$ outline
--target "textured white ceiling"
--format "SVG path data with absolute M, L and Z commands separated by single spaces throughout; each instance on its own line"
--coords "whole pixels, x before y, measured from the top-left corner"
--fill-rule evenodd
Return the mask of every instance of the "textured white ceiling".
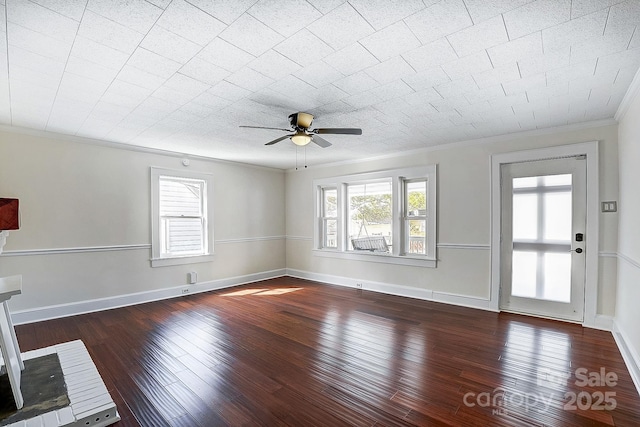
M 267 148 L 262 144 L 283 134 L 273 130 L 240 129 L 238 125 L 288 127 L 287 115 L 304 110 L 315 115 L 314 127 L 361 127 L 363 136 L 326 135 L 334 145 L 325 149 L 312 144 L 305 150 L 308 164 L 370 157 L 452 142 L 613 117 L 640 64 L 640 0 L 349 0 L 0 0 L 0 123 L 184 153 L 285 168 L 294 166 L 297 148 L 288 140 Z

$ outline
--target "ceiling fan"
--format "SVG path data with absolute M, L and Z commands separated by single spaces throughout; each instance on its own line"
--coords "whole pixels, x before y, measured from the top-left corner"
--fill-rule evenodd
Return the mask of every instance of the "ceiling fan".
M 288 138 L 295 144 L 299 146 L 304 146 L 312 142 L 323 148 L 331 146 L 331 143 L 317 134 L 331 134 L 362 135 L 362 130 L 358 128 L 323 128 L 309 129 L 314 117 L 310 113 L 299 112 L 289 115 L 289 121 L 292 129 L 255 126 L 239 126 L 243 128 L 268 129 L 277 130 L 288 132 L 294 131 L 294 133 L 277 138 L 264 145 L 272 145 Z

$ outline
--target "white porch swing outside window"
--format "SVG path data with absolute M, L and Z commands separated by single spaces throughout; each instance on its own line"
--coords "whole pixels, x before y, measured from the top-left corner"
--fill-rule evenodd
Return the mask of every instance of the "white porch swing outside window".
M 390 252 L 393 245 L 392 235 L 393 231 L 392 222 L 392 180 L 388 179 L 380 182 L 372 182 L 347 185 L 347 194 L 349 210 L 348 219 L 349 250 L 364 250 L 372 252 Z

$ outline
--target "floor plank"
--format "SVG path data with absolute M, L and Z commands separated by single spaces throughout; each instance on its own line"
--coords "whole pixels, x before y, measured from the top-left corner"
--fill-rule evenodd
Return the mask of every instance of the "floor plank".
M 640 425 L 640 398 L 610 333 L 582 328 L 577 325 L 504 313 L 495 313 L 345 288 L 285 277 L 228 289 L 16 327 L 22 352 L 77 339 L 84 341 L 122 416 L 118 426 L 219 426 L 255 425 L 278 426 L 409 426 L 413 425 L 454 426 L 621 426 Z M 577 368 L 599 373 L 602 368 L 619 376 L 615 386 L 576 386 Z M 586 406 L 605 392 L 617 402 L 614 410 L 595 410 Z M 566 407 L 573 395 L 581 397 L 575 410 Z

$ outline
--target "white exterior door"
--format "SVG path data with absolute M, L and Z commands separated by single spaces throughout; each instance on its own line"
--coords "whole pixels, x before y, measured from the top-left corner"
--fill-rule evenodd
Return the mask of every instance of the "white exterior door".
M 507 164 L 501 165 L 502 208 L 501 241 L 501 289 L 500 305 L 503 310 L 573 321 L 582 322 L 584 315 L 585 271 L 585 258 L 588 243 L 586 237 L 586 163 L 585 156 Z

